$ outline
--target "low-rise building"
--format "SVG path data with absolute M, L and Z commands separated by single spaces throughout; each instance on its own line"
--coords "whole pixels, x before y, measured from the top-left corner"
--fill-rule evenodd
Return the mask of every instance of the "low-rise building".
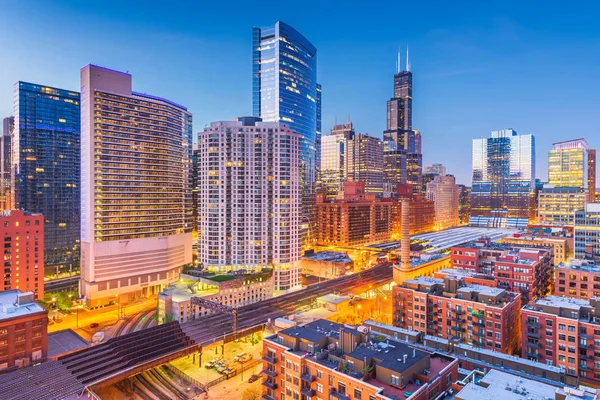
M 563 296 L 589 300 L 595 297 L 600 297 L 600 266 L 592 261 L 573 259 L 568 262 L 559 264 L 555 266 L 555 283 L 554 294 L 557 296 Z
M 575 215 L 574 234 L 574 248 L 575 258 L 583 258 L 600 254 L 600 203 L 587 203 L 584 210 L 576 211 Z
M 525 303 L 532 299 L 544 296 L 551 291 L 553 280 L 553 268 L 554 260 L 552 247 L 531 247 L 498 243 L 494 243 L 486 237 L 479 240 L 452 247 L 451 252 L 451 264 L 453 268 L 462 269 L 476 273 L 489 275 L 496 281 L 497 287 L 520 292 Z
M 263 399 L 272 400 L 283 398 L 309 399 L 321 398 L 377 400 L 392 399 L 432 399 L 449 389 L 458 376 L 458 364 L 454 358 L 438 353 L 428 352 L 398 341 L 391 340 L 379 341 L 372 337 L 367 327 L 355 328 L 322 320 L 318 320 L 306 325 L 288 328 L 264 339 Z
M 562 387 L 540 382 L 530 379 L 524 379 L 503 371 L 492 369 L 484 373 L 477 371 L 471 374 L 461 383 L 466 385 L 453 397 L 457 400 L 492 400 L 496 399 L 509 400 L 537 399 L 546 400 L 596 400 L 600 394 L 597 389 L 584 387 L 576 388 L 566 386 Z M 479 380 L 475 375 L 483 375 Z
M 497 287 L 497 282 L 491 275 L 477 273 L 472 271 L 453 268 L 446 268 L 439 271 L 434 272 L 433 277 L 443 279 L 448 276 L 456 277 L 456 279 L 461 279 L 466 285 L 470 284 L 493 287 Z
M 349 296 L 344 296 L 333 294 L 329 294 L 324 296 L 317 298 L 317 305 L 326 309 L 333 312 L 338 312 L 350 307 L 351 299 Z
M 519 333 L 519 325 L 521 298 L 519 293 L 510 292 L 504 289 L 472 284 L 465 284 L 463 280 L 448 276 L 443 279 L 427 277 L 419 277 L 415 279 L 407 280 L 393 288 L 393 324 L 402 328 L 419 331 L 425 334 L 451 340 L 457 343 L 466 343 L 511 354 L 517 350 L 520 344 Z
M 303 275 L 310 275 L 326 279 L 332 279 L 340 277 L 354 271 L 354 262 L 346 253 L 329 251 L 314 252 L 313 249 L 305 252 L 300 263 Z
M 33 292 L 22 292 L 18 290 L 0 292 L 0 370 L 12 367 L 24 367 L 47 360 L 48 343 L 47 330 L 48 322 L 48 311 L 35 302 L 35 296 Z
M 557 264 L 564 262 L 573 257 L 573 238 L 564 236 L 538 236 L 518 233 L 502 238 L 498 241 L 499 243 L 508 244 L 539 247 L 539 246 L 546 247 L 552 247 L 554 251 L 554 263 Z
M 198 306 L 190 300 L 194 297 L 200 298 L 234 308 L 259 302 L 273 297 L 274 286 L 272 269 L 261 272 L 248 274 L 226 274 L 222 275 L 208 274 L 199 274 L 192 272 L 185 274 L 181 274 L 179 282 L 172 284 L 158 295 L 158 322 L 163 323 L 172 320 L 183 322 L 196 319 L 211 314 L 213 310 Z
M 522 323 L 522 357 L 565 368 L 567 374 L 578 377 L 583 381 L 600 383 L 600 364 L 597 360 L 597 352 L 600 352 L 600 299 L 596 298 L 589 300 L 577 299 L 554 296 L 549 296 L 543 299 L 539 299 L 523 308 L 521 313 Z

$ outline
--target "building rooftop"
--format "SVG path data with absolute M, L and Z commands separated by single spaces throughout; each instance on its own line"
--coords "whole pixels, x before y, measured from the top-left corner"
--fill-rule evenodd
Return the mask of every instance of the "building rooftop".
M 304 254 L 303 257 L 304 258 L 320 261 L 337 262 L 345 263 L 352 262 L 352 260 L 346 253 L 340 252 L 326 251 L 317 252 L 312 254 Z
M 581 271 L 600 274 L 600 265 L 597 265 L 592 261 L 576 259 L 572 259 L 567 263 L 561 263 L 555 266 L 556 269 L 573 270 Z
M 71 329 L 70 329 L 49 333 L 48 336 L 48 357 L 53 357 L 89 346 L 89 343 Z
M 41 312 L 47 312 L 44 308 L 34 301 L 34 292 L 22 292 L 18 290 L 12 290 L 10 291 L 0 292 L 0 320 L 23 316 Z
M 333 304 L 337 304 L 345 302 L 350 300 L 350 296 L 342 296 L 334 294 L 328 294 L 320 297 L 316 300 L 321 301 L 322 301 Z
M 535 299 L 534 306 L 525 306 L 526 308 L 531 309 L 536 309 L 535 305 L 569 309 L 569 310 L 578 311 L 583 307 L 590 307 L 590 302 L 584 299 L 570 298 L 558 296 L 548 296 L 544 298 Z
M 480 273 L 474 272 L 471 270 L 467 270 L 452 268 L 446 268 L 435 272 L 436 274 L 449 275 L 459 277 L 468 277 L 489 280 L 495 280 L 492 276 Z
M 472 284 L 468 284 L 458 289 L 458 293 L 463 293 L 463 294 L 467 293 L 476 292 L 483 295 L 491 296 L 495 297 L 507 291 L 505 289 L 486 286 L 482 285 Z
M 456 399 L 461 400 L 541 400 L 554 399 L 557 388 L 551 385 L 515 376 L 508 373 L 493 369 L 491 369 L 485 376 L 478 381 L 468 383 L 460 392 L 456 394 Z
M 387 340 L 384 342 L 375 343 L 366 347 L 358 347 L 346 356 L 361 360 L 372 358 L 379 360 L 377 366 L 396 372 L 401 373 L 423 359 L 429 357 L 430 353 L 411 347 L 404 343 L 391 340 Z

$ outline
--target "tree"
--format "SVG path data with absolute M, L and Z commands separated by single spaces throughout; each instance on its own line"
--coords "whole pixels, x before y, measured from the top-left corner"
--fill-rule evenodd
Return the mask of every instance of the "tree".
M 242 400 L 257 400 L 261 398 L 261 392 L 258 388 L 254 387 L 250 387 L 245 390 L 244 391 L 242 395 Z

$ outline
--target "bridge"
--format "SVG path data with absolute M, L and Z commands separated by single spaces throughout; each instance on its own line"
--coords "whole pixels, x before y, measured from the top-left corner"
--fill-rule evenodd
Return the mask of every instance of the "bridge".
M 10 372 L 0 376 L 0 400 L 48 400 L 69 398 L 74 399 L 84 395 L 86 391 L 115 383 L 126 378 L 184 356 L 202 351 L 202 347 L 215 343 L 222 342 L 226 343 L 258 330 L 262 330 L 268 318 L 274 319 L 293 313 L 300 306 L 311 303 L 318 297 L 334 292 L 346 294 L 361 293 L 373 286 L 380 286 L 392 281 L 393 272 L 391 264 L 386 263 L 362 272 L 315 284 L 295 292 L 238 308 L 237 314 L 237 332 L 233 328 L 230 314 L 218 313 L 184 323 L 172 322 L 114 338 L 102 344 L 60 357 L 56 360 Z

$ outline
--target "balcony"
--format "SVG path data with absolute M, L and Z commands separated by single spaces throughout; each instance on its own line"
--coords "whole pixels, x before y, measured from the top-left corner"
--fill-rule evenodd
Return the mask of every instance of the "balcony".
M 539 353 L 535 353 L 527 352 L 526 355 L 528 357 L 535 358 L 536 360 L 540 358 L 541 355 Z
M 339 394 L 335 388 L 331 388 L 329 393 L 331 398 L 339 399 L 340 400 L 351 400 L 350 397 L 345 394 L 340 393 Z
M 579 367 L 580 370 L 589 371 L 592 369 L 593 368 L 591 368 L 586 364 L 580 364 Z
M 476 330 L 478 331 L 473 331 L 473 335 L 481 337 L 485 337 L 485 332 L 482 330 Z
M 485 326 L 484 322 L 473 322 L 472 325 L 475 326 L 481 327 L 485 327 Z
M 527 347 L 535 349 L 540 349 L 543 347 L 539 344 L 541 343 L 536 343 L 528 342 L 527 345 Z
M 275 377 L 278 375 L 276 371 L 275 370 L 265 369 L 261 372 L 266 375 L 274 378 Z
M 273 390 L 277 388 L 277 384 L 276 383 L 269 380 L 267 380 L 263 382 L 263 386 L 264 386 Z
M 579 359 L 582 360 L 594 360 L 594 356 L 592 355 L 582 354 L 578 354 Z
M 451 329 L 459 332 L 465 332 L 465 329 L 459 326 L 452 326 Z
M 462 310 L 452 309 L 450 310 L 458 315 L 463 315 L 466 313 Z
M 584 344 L 580 342 L 578 343 L 578 347 L 584 349 L 588 349 L 592 350 L 594 349 L 594 345 L 595 344 L 591 343 Z
M 526 324 L 526 326 L 534 328 L 538 328 L 540 327 L 539 323 L 531 321 L 527 321 Z
M 315 396 L 315 390 L 308 388 L 304 388 L 299 392 L 304 395 L 310 398 L 314 396 Z
M 273 356 L 273 357 L 267 355 L 262 357 L 262 360 L 267 362 L 271 364 L 276 364 L 278 362 L 277 358 Z
M 262 400 L 276 400 L 275 398 L 266 394 L 265 394 L 261 396 Z
M 313 375 L 307 374 L 302 374 L 301 377 L 302 380 L 306 382 L 311 383 L 315 381 L 316 379 L 317 378 Z
M 540 334 L 539 333 L 531 332 L 527 331 L 529 332 L 526 332 L 526 336 L 536 338 L 540 338 Z

